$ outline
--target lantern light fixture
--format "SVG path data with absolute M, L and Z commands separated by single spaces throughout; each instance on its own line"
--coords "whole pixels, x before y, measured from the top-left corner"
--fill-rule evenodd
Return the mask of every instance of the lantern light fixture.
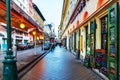
M 20 26 L 20 28 L 24 29 L 25 28 L 25 24 L 23 23 L 21 23 Z
M 32 34 L 35 35 L 36 35 L 36 31 L 33 31 Z

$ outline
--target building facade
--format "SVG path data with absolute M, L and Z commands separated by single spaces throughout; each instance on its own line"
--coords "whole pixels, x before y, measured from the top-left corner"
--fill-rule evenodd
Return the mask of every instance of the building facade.
M 69 43 L 68 43 L 68 38 L 67 37 L 69 37 L 69 35 L 67 35 L 67 31 L 64 32 L 64 31 L 69 24 L 68 23 L 70 19 L 71 16 L 78 2 L 78 0 L 68 0 L 68 1 L 65 0 L 63 3 L 63 9 L 62 9 L 62 17 L 61 17 L 61 22 L 59 27 L 59 35 L 62 35 L 62 36 L 59 37 L 62 38 L 63 40 L 62 40 L 64 42 L 64 46 L 68 48 L 69 45 L 68 45 Z M 66 33 L 63 35 L 63 32 Z M 64 39 L 63 38 L 64 38 Z
M 36 4 L 33 3 L 33 18 L 34 20 L 37 23 L 37 25 L 39 25 L 39 27 L 37 27 L 38 31 L 40 30 L 41 32 L 36 34 L 37 38 L 38 38 L 37 42 L 39 44 L 39 43 L 43 43 L 43 41 L 44 39 L 41 39 L 41 37 L 44 37 L 45 35 L 44 35 L 44 21 L 45 21 L 45 19 L 44 17 L 40 11 Z M 42 30 L 42 31 L 41 31 Z
M 26 13 L 30 16 L 32 17 L 33 15 L 33 9 L 32 0 L 11 0 L 13 1 Z
M 79 0 L 71 15 L 69 20 L 67 23 L 67 26 L 65 22 L 64 24 L 65 21 L 61 21 L 62 24 L 60 24 L 61 35 L 61 39 L 62 39 L 67 48 L 73 52 L 84 62 L 84 66 L 89 67 L 90 67 L 96 72 L 99 74 L 103 74 L 101 75 L 106 79 L 115 80 L 119 80 L 120 78 L 120 62 L 119 43 L 120 41 L 119 36 L 120 38 L 119 32 L 120 34 L 119 25 L 119 14 L 120 10 L 119 8 L 120 0 L 94 0 L 96 1 L 88 0 Z M 64 25 L 66 25 L 66 26 L 64 28 Z M 65 18 L 63 17 L 62 17 L 63 19 Z M 63 12 L 64 14 L 64 11 Z
M 33 43 L 33 36 L 32 31 L 36 31 L 37 35 L 36 33 L 36 36 L 40 36 L 40 34 L 43 34 L 42 30 L 43 32 L 44 20 L 45 20 L 43 16 L 43 15 L 38 13 L 37 17 L 40 17 L 40 21 L 38 18 L 38 20 L 40 23 L 40 24 L 34 20 L 37 20 L 35 19 L 34 19 L 34 15 L 32 14 L 36 13 L 39 9 L 37 9 L 37 11 L 35 11 L 33 5 L 32 0 L 11 0 L 11 21 L 12 31 L 11 35 L 12 39 L 12 44 L 22 44 Z M 6 14 L 5 0 L 1 0 L 0 3 L 0 17 L 3 17 L 1 18 L 0 19 L 0 30 L 1 28 L 0 33 L 0 51 L 5 51 L 7 48 L 7 35 L 6 26 L 5 21 L 6 23 L 6 18 L 5 14 Z M 24 28 L 20 27 L 20 26 L 22 22 L 25 26 Z M 43 20 L 43 21 L 41 20 L 42 18 Z

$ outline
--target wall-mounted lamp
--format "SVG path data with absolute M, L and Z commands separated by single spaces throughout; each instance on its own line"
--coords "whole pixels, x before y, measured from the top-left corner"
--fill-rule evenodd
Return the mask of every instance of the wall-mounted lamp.
M 25 24 L 23 23 L 24 19 L 22 15 L 21 17 L 20 24 L 20 28 L 24 29 L 25 28 Z
M 21 23 L 20 26 L 20 28 L 24 29 L 25 28 L 25 24 L 23 23 Z
M 36 35 L 36 31 L 33 31 L 32 34 L 35 35 Z
M 37 37 L 37 40 L 39 40 L 39 37 Z

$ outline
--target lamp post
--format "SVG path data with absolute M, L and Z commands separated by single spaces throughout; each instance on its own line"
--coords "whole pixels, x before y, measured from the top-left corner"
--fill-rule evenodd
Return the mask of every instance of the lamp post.
M 44 36 L 42 37 L 43 43 L 43 52 L 44 50 Z
M 33 31 L 34 39 L 34 55 L 36 55 L 36 31 Z
M 7 53 L 3 62 L 3 80 L 18 80 L 17 68 L 16 64 L 16 60 L 14 56 L 13 57 L 13 53 L 11 49 L 12 48 L 11 41 L 11 21 L 10 8 L 10 1 L 12 0 L 6 0 L 6 12 L 7 26 Z
M 42 49 L 44 52 L 44 36 L 41 36 L 40 34 L 40 38 L 43 42 L 43 46 L 42 44 L 43 49 Z

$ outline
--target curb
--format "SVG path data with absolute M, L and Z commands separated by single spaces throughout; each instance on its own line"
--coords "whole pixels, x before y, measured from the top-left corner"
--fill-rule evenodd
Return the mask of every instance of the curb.
M 18 70 L 18 74 L 30 65 L 43 55 L 48 51 L 43 52 L 41 55 L 40 55 L 28 63 L 23 66 L 23 67 Z
M 51 51 L 49 50 L 44 52 L 41 54 L 41 55 L 31 61 L 19 70 L 18 71 L 18 80 L 21 80 L 22 77 L 24 77 L 24 75 L 34 67 L 40 60 L 44 58 L 44 56 L 45 56 Z

